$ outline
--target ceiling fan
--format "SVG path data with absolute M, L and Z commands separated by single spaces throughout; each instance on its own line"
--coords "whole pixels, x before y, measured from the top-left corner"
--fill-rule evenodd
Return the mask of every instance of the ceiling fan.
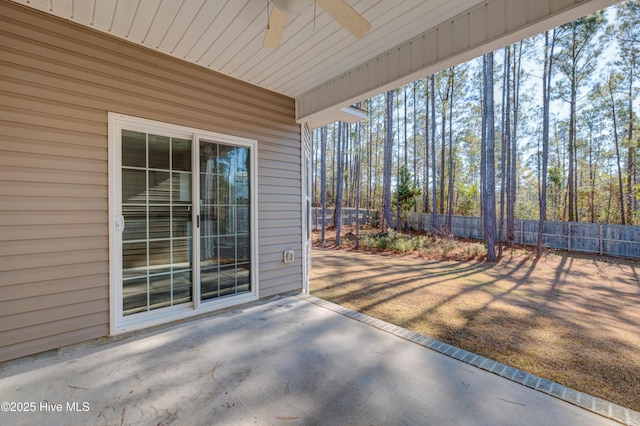
M 371 24 L 343 0 L 272 0 L 274 6 L 269 17 L 268 24 L 263 43 L 263 47 L 268 48 L 276 48 L 280 45 L 280 41 L 285 27 L 288 15 L 298 15 L 302 13 L 312 6 L 314 2 L 323 9 L 344 27 L 356 37 L 360 38 L 370 30 Z

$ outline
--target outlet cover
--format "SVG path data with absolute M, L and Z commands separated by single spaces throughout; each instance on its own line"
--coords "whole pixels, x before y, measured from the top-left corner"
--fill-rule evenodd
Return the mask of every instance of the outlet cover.
M 294 258 L 295 258 L 294 254 L 294 250 L 285 250 L 283 254 L 283 262 L 286 263 L 290 263 L 294 262 Z

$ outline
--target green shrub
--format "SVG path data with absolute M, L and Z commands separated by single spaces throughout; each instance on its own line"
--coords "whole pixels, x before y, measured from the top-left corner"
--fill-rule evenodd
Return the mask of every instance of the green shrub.
M 486 255 L 486 248 L 484 245 L 477 243 L 478 244 L 473 244 L 473 245 L 466 248 L 465 253 L 465 258 L 470 259 L 478 259 Z
M 390 243 L 386 235 L 381 235 L 377 237 L 377 243 L 376 245 L 378 249 L 380 249 L 384 250 L 388 248 Z
M 453 252 L 458 252 L 462 249 L 462 254 L 464 258 L 471 259 L 478 259 L 486 255 L 486 249 L 483 244 L 479 243 L 463 249 L 460 243 L 453 238 L 433 236 L 415 235 L 406 234 L 393 230 L 389 230 L 388 232 L 380 233 L 369 231 L 360 232 L 360 248 L 365 250 L 369 249 L 374 250 L 386 250 L 404 254 L 409 253 L 428 254 L 439 253 L 442 258 L 448 258 L 453 255 Z

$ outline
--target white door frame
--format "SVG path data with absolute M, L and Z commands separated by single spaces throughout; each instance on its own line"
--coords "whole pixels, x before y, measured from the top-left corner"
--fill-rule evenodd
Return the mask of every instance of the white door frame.
M 302 189 L 302 252 L 303 278 L 303 293 L 309 294 L 309 274 L 311 267 L 312 241 L 311 224 L 311 197 L 312 189 L 311 161 L 312 157 L 311 148 L 311 132 L 305 123 L 301 127 L 302 152 L 301 155 L 301 165 L 302 177 L 301 181 Z
M 259 299 L 258 254 L 258 220 L 257 173 L 258 145 L 256 140 L 227 135 L 109 112 L 108 117 L 109 143 L 109 241 L 110 335 L 141 329 L 248 302 Z M 122 298 L 122 232 L 123 228 L 122 205 L 122 187 L 121 168 L 122 158 L 121 135 L 123 129 L 147 132 L 158 132 L 163 135 L 190 139 L 192 143 L 192 221 L 194 225 L 192 266 L 193 270 L 193 281 L 192 302 L 123 317 Z M 197 280 L 199 232 L 196 228 L 199 211 L 199 165 L 197 148 L 200 140 L 214 141 L 224 144 L 248 147 L 250 154 L 250 229 L 251 291 L 200 303 L 199 283 Z

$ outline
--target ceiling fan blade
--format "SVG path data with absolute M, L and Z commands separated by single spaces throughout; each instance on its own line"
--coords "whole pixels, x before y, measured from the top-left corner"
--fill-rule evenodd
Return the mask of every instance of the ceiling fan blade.
M 263 42 L 263 47 L 268 48 L 275 48 L 279 47 L 281 39 L 287 20 L 287 14 L 274 6 L 269 17 L 268 25 Z
M 325 10 L 330 15 L 356 37 L 359 38 L 365 35 L 371 29 L 371 24 L 343 0 L 317 0 L 317 4 Z

